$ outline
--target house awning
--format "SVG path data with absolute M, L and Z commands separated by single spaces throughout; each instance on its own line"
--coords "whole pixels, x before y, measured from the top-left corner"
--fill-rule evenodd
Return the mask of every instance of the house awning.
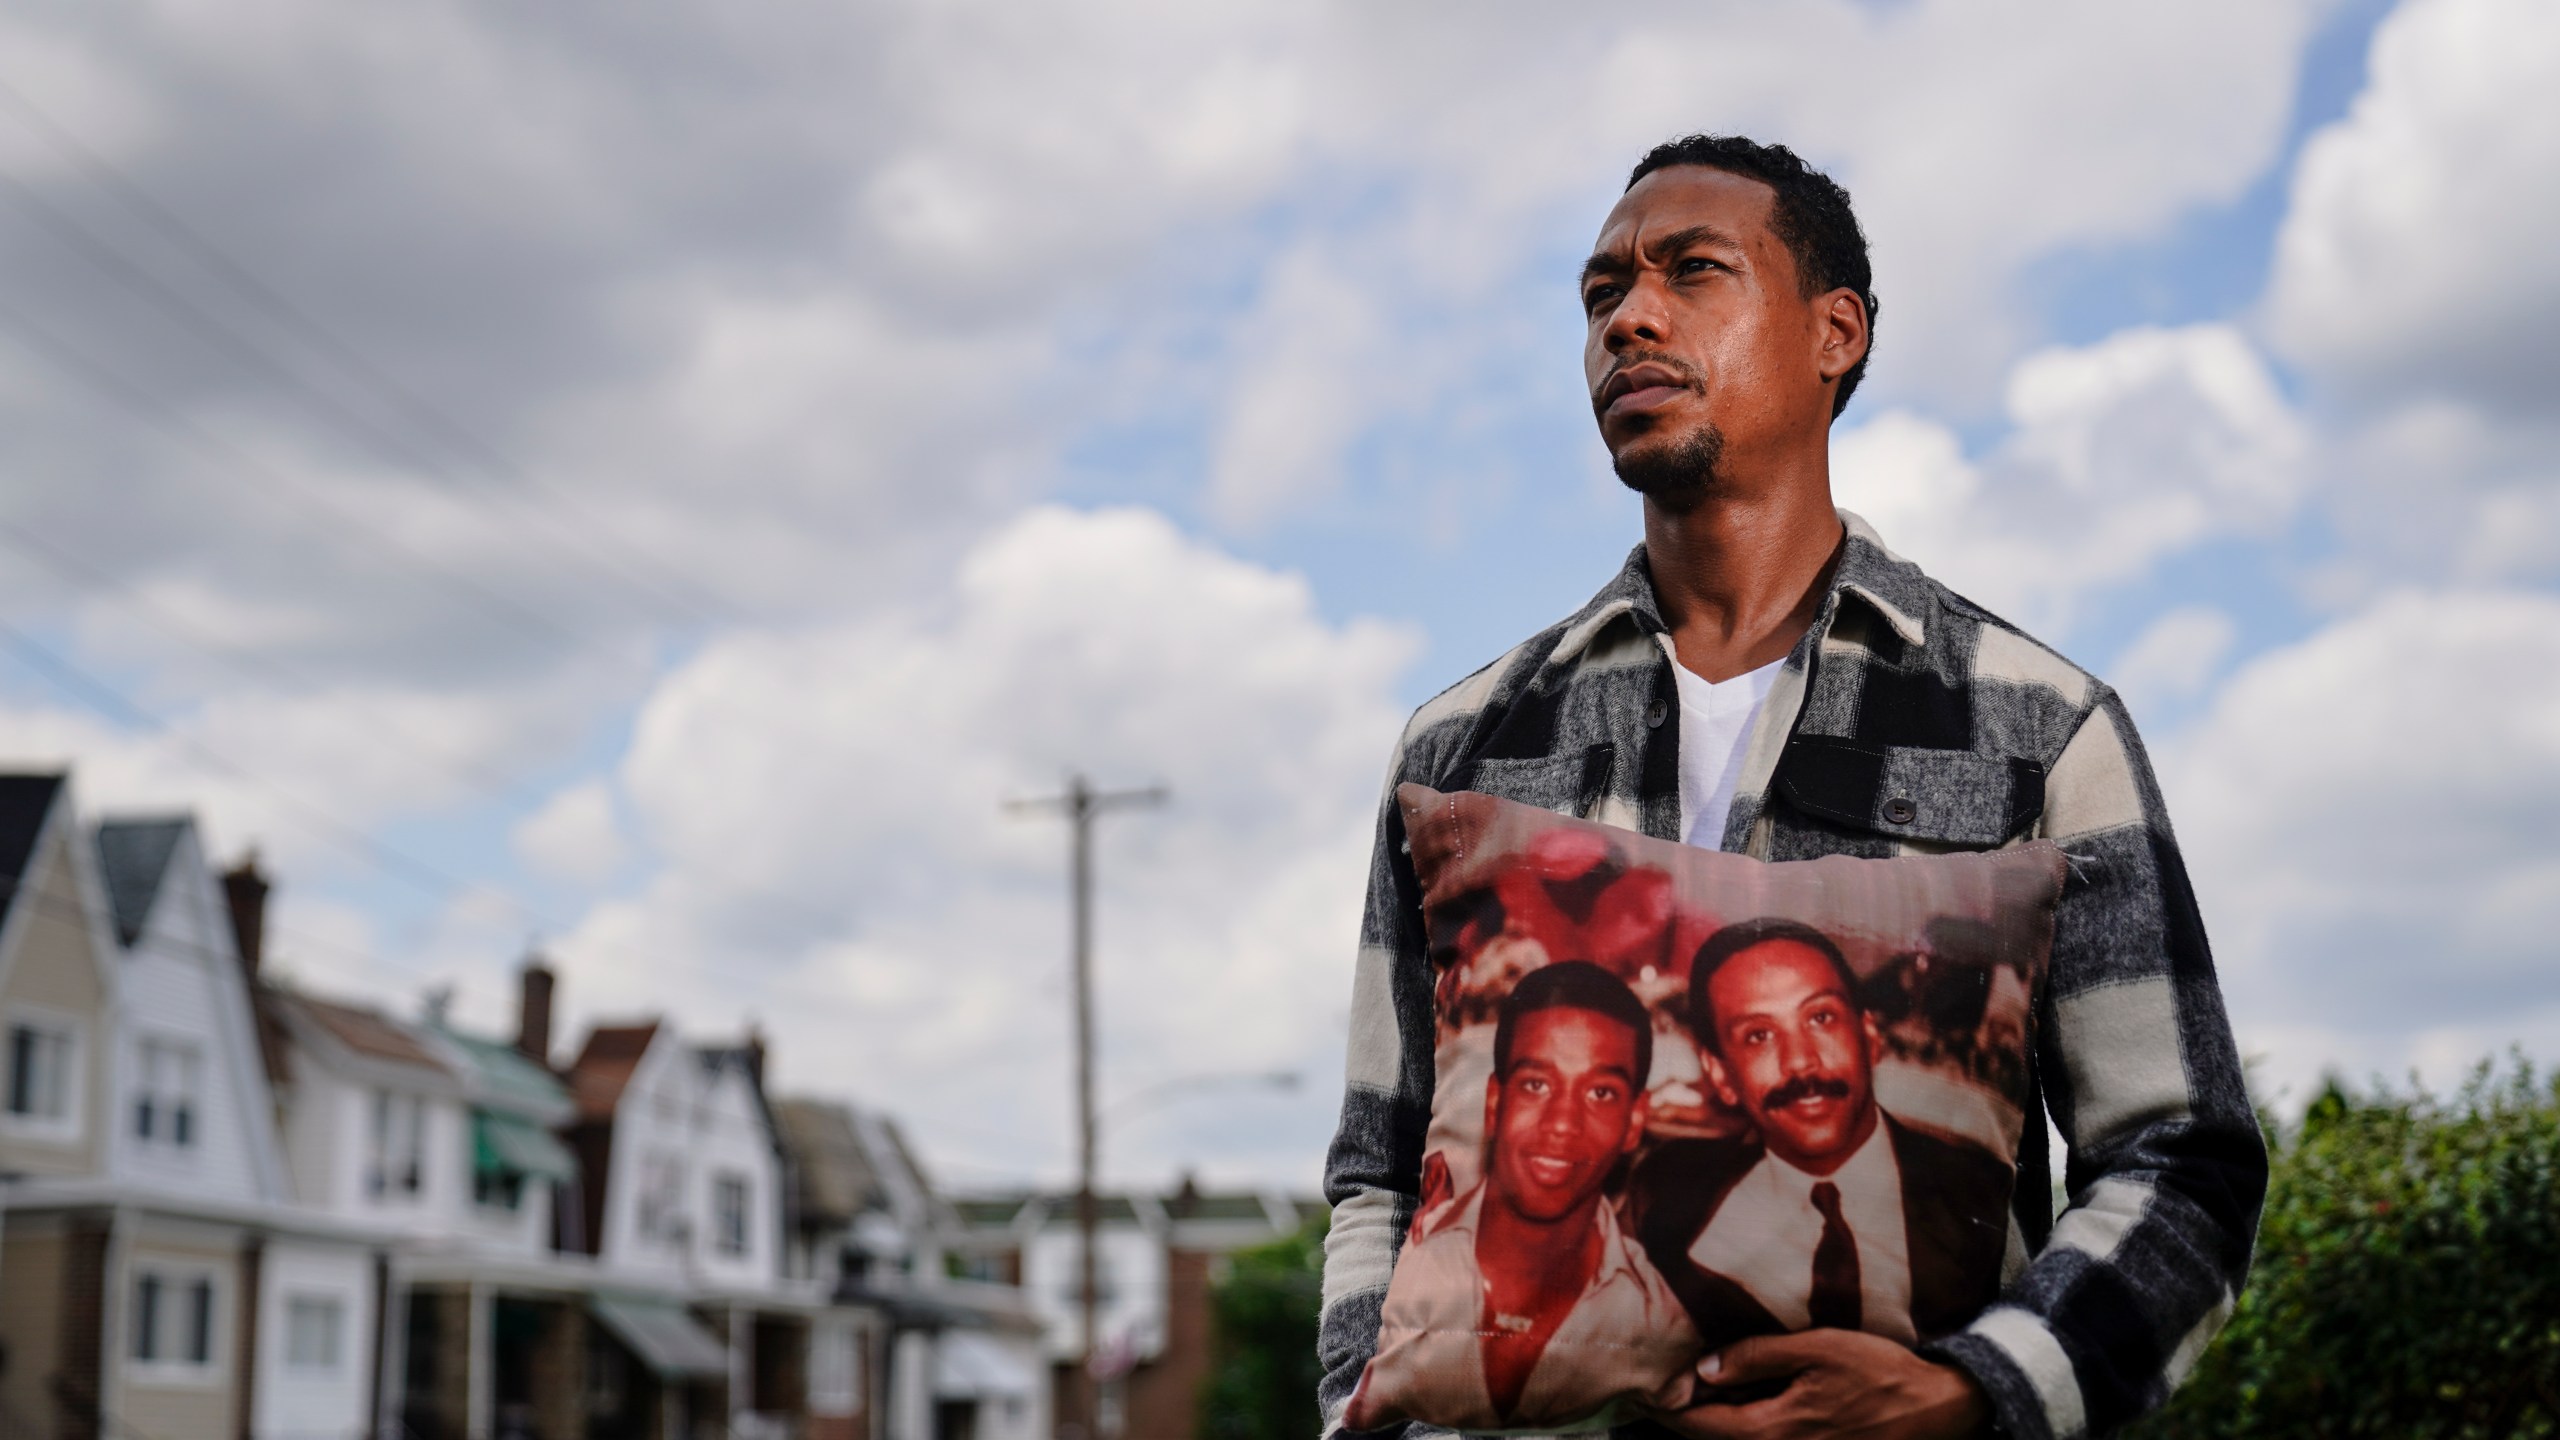
M 590 1313 L 662 1379 L 726 1378 L 729 1368 L 729 1355 L 723 1343 L 696 1322 L 677 1303 L 598 1294 L 589 1298 Z
M 576 1177 L 575 1159 L 550 1132 L 519 1116 L 476 1108 L 473 1112 L 475 1167 L 480 1174 L 515 1174 L 564 1184 Z
M 935 1339 L 934 1394 L 940 1399 L 970 1399 L 1026 1397 L 1034 1394 L 1038 1381 L 1022 1357 L 982 1331 L 956 1329 L 943 1332 Z

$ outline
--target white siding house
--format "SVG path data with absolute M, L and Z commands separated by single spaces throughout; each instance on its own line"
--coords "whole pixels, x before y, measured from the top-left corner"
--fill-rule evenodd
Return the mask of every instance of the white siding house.
M 611 1127 L 595 1251 L 604 1268 L 659 1282 L 679 1281 L 744 1292 L 773 1289 L 781 1277 L 781 1175 L 773 1127 L 764 1106 L 749 1049 L 687 1046 L 670 1026 L 600 1027 L 572 1075 L 584 1119 Z M 620 1084 L 607 1086 L 607 1073 L 619 1074 Z
M 114 1178 L 136 1186 L 222 1201 L 280 1201 L 290 1198 L 257 1045 L 251 999 L 226 912 L 190 818 L 102 822 L 94 837 L 121 956 L 114 1046 L 111 1166 Z
M 258 1263 L 227 1271 L 257 1294 L 246 1298 L 253 1320 L 247 1377 L 252 1432 L 259 1440 L 352 1436 L 366 1430 L 376 1341 L 376 1253 L 361 1231 L 300 1202 L 287 1161 L 258 1032 L 250 967 L 191 817 L 108 820 L 95 833 L 98 868 L 121 958 L 116 1019 L 110 1168 L 122 1191 L 156 1196 L 163 1211 L 198 1215 L 198 1232 L 219 1235 L 225 1247 L 255 1253 Z M 137 1294 L 153 1273 L 142 1265 L 124 1288 Z M 219 1215 L 233 1224 L 215 1233 L 202 1231 L 202 1220 Z M 154 1374 L 154 1366 L 130 1368 L 136 1384 Z

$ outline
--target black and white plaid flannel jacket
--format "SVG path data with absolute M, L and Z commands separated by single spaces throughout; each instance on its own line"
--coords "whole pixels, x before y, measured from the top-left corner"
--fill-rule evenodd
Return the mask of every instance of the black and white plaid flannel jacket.
M 1966 1329 L 1923 1348 L 1978 1379 L 2005 1434 L 2027 1440 L 2102 1434 L 2161 1403 L 2228 1316 L 2248 1270 L 2267 1162 L 2184 865 L 2146 758 L 2121 700 L 2099 681 L 1894 556 L 1863 521 L 1844 512 L 1846 543 L 1818 618 L 1787 660 L 1757 723 L 1722 848 L 1771 860 L 1995 848 L 2050 837 L 2071 857 L 2037 1033 L 2030 1115 L 2045 1106 L 2066 1143 L 2066 1209 L 2054 1216 L 2046 1128 L 2031 1121 L 2023 1137 L 2003 1297 Z M 1346 1096 L 1325 1179 L 1333 1214 L 1323 1277 L 1321 1402 L 1331 1431 L 1377 1342 L 1384 1290 L 1415 1205 L 1434 1081 L 1433 976 L 1393 787 L 1406 781 L 1493 794 L 1674 840 L 1679 837 L 1678 716 L 1668 638 L 1640 545 L 1617 577 L 1580 610 L 1421 707 L 1400 740 L 1376 837 L 1351 1016 Z

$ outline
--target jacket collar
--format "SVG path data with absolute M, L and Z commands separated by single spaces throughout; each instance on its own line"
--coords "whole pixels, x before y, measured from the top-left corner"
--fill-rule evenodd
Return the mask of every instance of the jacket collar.
M 1910 646 L 1925 646 L 1931 602 L 1929 585 L 1920 568 L 1890 551 L 1869 523 L 1851 511 L 1837 511 L 1846 532 L 1841 556 L 1815 624 L 1828 637 L 1844 601 L 1863 606 Z M 1646 637 L 1667 633 L 1643 544 L 1632 548 L 1620 571 L 1569 619 L 1547 661 L 1548 665 L 1569 665 L 1615 624 L 1632 624 Z

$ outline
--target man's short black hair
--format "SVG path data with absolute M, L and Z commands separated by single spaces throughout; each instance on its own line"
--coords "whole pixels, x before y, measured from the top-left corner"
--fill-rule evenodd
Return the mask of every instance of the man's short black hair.
M 1792 943 L 1817 952 L 1831 964 L 1839 976 L 1844 997 L 1863 1015 L 1865 1008 L 1858 991 L 1858 980 L 1839 947 L 1817 928 L 1793 920 L 1765 918 L 1731 924 L 1719 930 L 1700 946 L 1693 958 L 1689 976 L 1688 1005 L 1691 1028 L 1701 1042 L 1720 1055 L 1722 1045 L 1713 1020 L 1708 988 L 1713 975 L 1733 956 L 1771 942 Z
M 1866 238 L 1855 217 L 1848 192 L 1824 173 L 1811 167 L 1785 145 L 1764 145 L 1744 137 L 1694 134 L 1658 144 L 1637 163 L 1626 182 L 1629 188 L 1653 171 L 1679 165 L 1704 166 L 1760 181 L 1775 191 L 1771 228 L 1789 250 L 1798 272 L 1800 293 L 1806 299 L 1844 286 L 1856 292 L 1867 313 L 1868 352 L 1840 378 L 1833 414 L 1840 415 L 1862 380 L 1873 351 L 1877 307 Z
M 1511 1064 L 1514 1031 L 1521 1016 L 1552 1008 L 1572 1008 L 1592 1012 L 1626 1025 L 1635 1036 L 1633 1089 L 1642 1093 L 1649 1078 L 1653 1044 L 1650 1018 L 1645 1006 L 1625 982 L 1606 969 L 1589 961 L 1562 961 L 1531 971 L 1516 984 L 1499 1008 L 1494 1046 L 1494 1072 L 1497 1077 L 1507 1075 Z

